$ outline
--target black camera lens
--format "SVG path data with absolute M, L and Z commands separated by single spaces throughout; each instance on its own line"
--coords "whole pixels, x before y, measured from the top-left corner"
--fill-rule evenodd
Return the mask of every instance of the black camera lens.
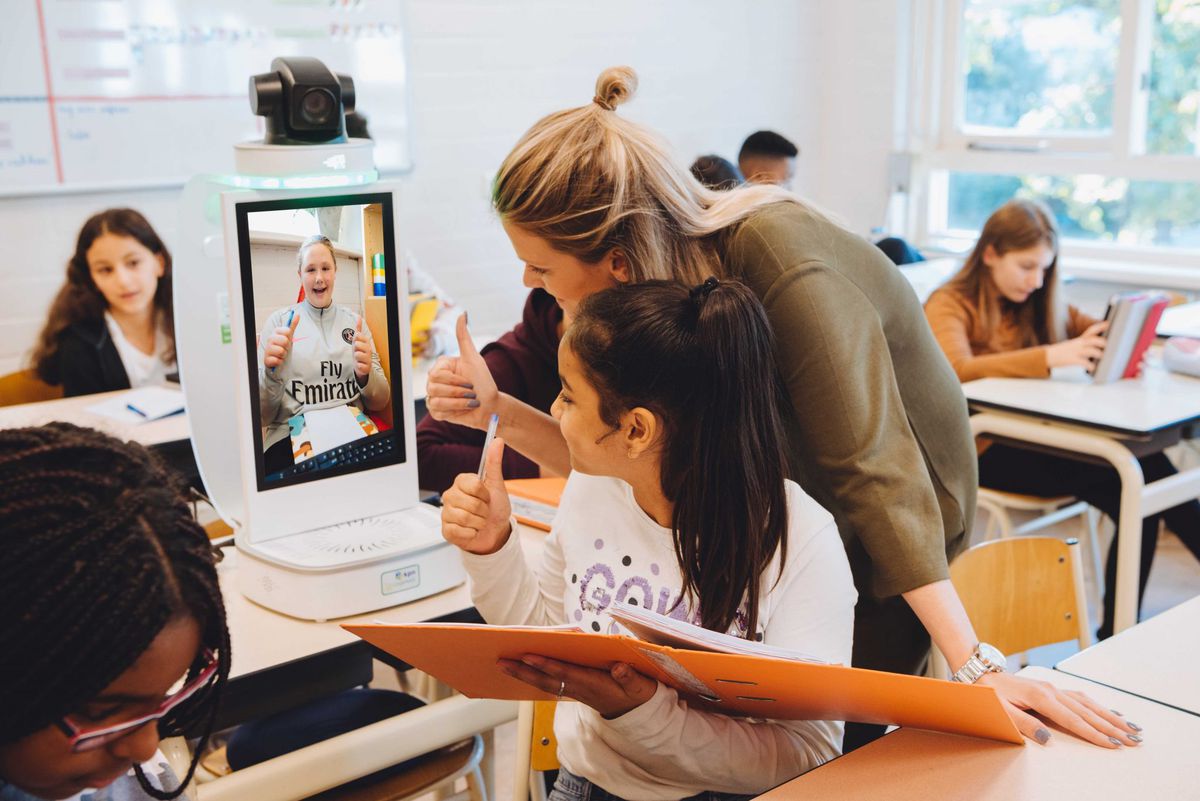
M 305 92 L 301 99 L 300 106 L 300 113 L 305 122 L 314 125 L 327 125 L 333 118 L 337 108 L 337 102 L 330 91 L 322 88 L 311 88 Z

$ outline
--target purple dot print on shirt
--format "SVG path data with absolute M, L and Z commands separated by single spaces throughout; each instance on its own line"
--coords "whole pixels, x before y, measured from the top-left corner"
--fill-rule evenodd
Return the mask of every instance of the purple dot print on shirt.
M 594 542 L 594 548 L 597 550 L 602 550 L 604 546 L 604 540 L 597 538 Z
M 659 575 L 660 569 L 658 563 L 651 563 L 650 568 L 651 573 L 656 576 Z
M 583 616 L 582 611 L 578 609 L 574 611 L 574 618 L 576 622 L 580 622 Z

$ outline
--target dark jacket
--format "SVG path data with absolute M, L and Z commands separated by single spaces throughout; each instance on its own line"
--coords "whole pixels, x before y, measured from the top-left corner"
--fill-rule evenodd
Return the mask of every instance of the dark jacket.
M 99 320 L 78 322 L 66 329 L 59 337 L 58 368 L 65 396 L 70 397 L 131 388 L 129 378 L 103 318 Z
M 551 295 L 536 288 L 528 296 L 520 323 L 513 329 L 482 349 L 481 353 L 499 389 L 547 414 L 561 387 L 557 372 L 558 327 L 562 320 L 562 310 Z M 426 416 L 419 424 L 416 430 L 420 487 L 440 493 L 449 488 L 459 473 L 476 471 L 482 454 L 485 432 Z M 506 448 L 502 464 L 504 478 L 530 478 L 539 476 L 538 465 L 510 448 Z

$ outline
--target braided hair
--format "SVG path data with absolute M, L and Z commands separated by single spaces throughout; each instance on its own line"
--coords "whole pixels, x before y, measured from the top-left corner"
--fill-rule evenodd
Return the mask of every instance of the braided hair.
M 174 791 L 157 790 L 137 766 L 137 779 L 147 794 L 160 799 L 176 799 L 191 780 L 215 720 L 219 696 L 228 677 L 230 661 L 229 638 L 212 550 L 205 533 L 189 514 L 179 479 L 145 448 L 70 424 L 54 423 L 43 427 L 0 430 L 0 628 L 4 633 L 0 661 L 0 745 L 19 740 L 78 710 L 135 663 L 168 623 L 192 617 L 201 628 L 203 644 L 218 655 L 218 671 L 209 684 L 158 722 L 162 737 L 203 730 L 187 774 Z M 187 673 L 189 681 L 205 666 L 199 654 Z

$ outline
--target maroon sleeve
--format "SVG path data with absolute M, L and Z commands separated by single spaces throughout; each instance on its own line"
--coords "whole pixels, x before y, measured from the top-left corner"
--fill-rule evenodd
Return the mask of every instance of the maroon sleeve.
M 528 297 L 520 324 L 480 351 L 499 389 L 547 414 L 560 388 L 557 372 L 557 352 L 562 311 L 555 300 L 542 290 L 533 290 Z M 419 482 L 422 489 L 441 492 L 450 487 L 458 474 L 478 470 L 485 432 L 443 421 L 438 421 L 427 415 L 418 425 L 416 433 L 418 457 Z M 539 475 L 536 464 L 510 448 L 504 452 L 503 469 L 505 478 L 531 478 Z

